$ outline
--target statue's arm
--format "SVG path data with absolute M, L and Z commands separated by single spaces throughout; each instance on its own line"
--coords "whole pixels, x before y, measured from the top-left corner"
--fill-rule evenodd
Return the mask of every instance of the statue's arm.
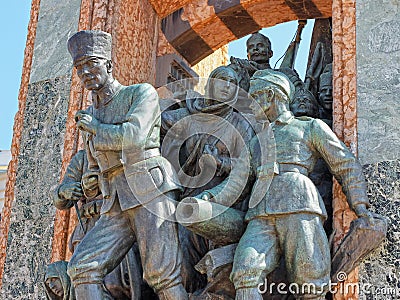
M 237 203 L 243 198 L 242 195 L 249 193 L 255 178 L 255 174 L 254 169 L 252 165 L 251 159 L 251 152 L 247 146 L 243 148 L 241 153 L 239 157 L 236 161 L 231 171 L 229 176 L 221 183 L 213 188 L 205 191 L 198 197 L 202 198 L 204 194 L 206 197 L 210 198 L 210 201 L 229 207 Z
M 160 126 L 160 111 L 157 91 L 149 84 L 146 83 L 142 84 L 138 84 L 132 92 L 133 103 L 131 108 L 126 115 L 126 121 L 120 124 L 109 124 L 99 123 L 96 134 L 93 138 L 94 147 L 96 151 L 119 151 L 133 147 L 137 148 L 142 147 L 144 148 L 147 140 L 154 126 Z
M 232 149 L 228 149 L 233 152 L 230 153 L 230 157 L 220 156 L 221 165 L 219 171 L 222 174 L 229 174 L 236 164 L 237 165 L 240 160 L 239 158 L 242 151 L 244 147 L 248 147 L 248 146 L 255 135 L 255 131 L 249 122 L 239 114 L 238 115 L 239 120 L 236 127 L 238 134 L 235 138 L 235 145 Z
M 180 139 L 185 132 L 190 121 L 190 118 L 187 119 L 185 118 L 190 116 L 189 111 L 185 108 L 179 108 L 181 109 L 171 110 L 165 111 L 161 113 L 161 130 L 160 130 L 162 137 L 169 135 L 169 138 Z
M 53 203 L 58 209 L 62 210 L 71 208 L 73 205 L 73 201 L 77 201 L 82 196 L 81 179 L 83 174 L 84 162 L 84 157 L 85 153 L 83 149 L 76 154 L 72 158 L 67 168 L 66 172 L 62 181 L 53 192 Z
M 314 119 L 312 125 L 312 131 L 311 133 L 314 146 L 328 165 L 331 172 L 341 185 L 344 193 L 351 208 L 359 215 L 359 212 L 364 211 L 369 205 L 367 194 L 366 180 L 363 174 L 362 167 L 358 160 L 342 141 L 341 142 L 332 130 L 322 120 Z
M 247 70 L 251 72 L 254 72 L 258 70 L 256 62 L 245 59 L 237 58 L 232 56 L 230 57 L 231 67 L 236 71 L 238 70 L 236 69 L 242 68 Z

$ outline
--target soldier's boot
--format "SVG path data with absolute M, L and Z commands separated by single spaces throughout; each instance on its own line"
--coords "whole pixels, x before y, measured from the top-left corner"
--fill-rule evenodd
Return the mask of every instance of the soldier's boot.
M 253 288 L 242 288 L 237 290 L 236 292 L 236 296 L 235 300 L 263 300 L 263 298 L 259 291 L 257 287 Z
M 105 288 L 102 284 L 80 284 L 75 286 L 75 291 L 76 299 L 79 300 L 89 300 L 87 299 L 96 300 L 113 300 L 113 299 Z
M 180 284 L 169 288 L 165 289 L 158 292 L 159 299 L 162 300 L 189 300 L 188 294 L 187 293 L 182 284 Z

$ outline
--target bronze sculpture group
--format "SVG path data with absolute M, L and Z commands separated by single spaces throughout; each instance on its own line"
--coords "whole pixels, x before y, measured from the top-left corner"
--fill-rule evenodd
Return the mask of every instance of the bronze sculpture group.
M 341 183 L 351 208 L 372 227 L 376 217 L 369 211 L 365 180 L 358 160 L 324 122 L 313 117 L 329 119 L 332 108 L 332 69 L 327 66 L 320 78 L 318 101 L 292 69 L 273 70 L 268 63 L 272 53 L 270 39 L 257 32 L 247 42 L 248 60 L 232 58 L 230 65 L 218 67 L 210 75 L 204 94 L 188 93 L 182 108 L 160 112 L 157 91 L 149 84 L 122 85 L 112 76 L 111 35 L 101 31 L 80 31 L 69 39 L 68 48 L 78 75 L 86 89 L 91 91 L 93 103 L 89 108 L 76 114 L 76 124 L 83 136 L 84 148 L 72 159 L 63 181 L 54 193 L 54 204 L 59 209 L 68 209 L 79 201 L 81 207 L 79 211 L 80 222 L 71 238 L 70 245 L 73 255 L 68 265 L 64 262 L 49 265 L 45 283 L 48 299 L 269 299 L 269 295 L 261 294 L 258 286 L 280 266 L 286 271 L 286 281 L 298 285 L 313 284 L 315 291 L 292 293 L 296 299 L 325 299 L 331 274 L 331 253 L 324 222 L 329 215 L 319 191 L 309 177 L 319 159 L 325 162 L 333 176 Z M 193 203 L 209 216 L 192 223 L 176 222 L 177 207 L 189 207 L 184 203 Z M 247 95 L 253 115 L 242 114 L 234 107 L 241 92 Z M 238 223 L 239 235 L 223 227 Z M 189 219 L 194 212 L 187 211 Z

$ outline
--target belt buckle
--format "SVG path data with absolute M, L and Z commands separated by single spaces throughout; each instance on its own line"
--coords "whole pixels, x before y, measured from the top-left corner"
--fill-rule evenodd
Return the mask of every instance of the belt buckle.
M 275 175 L 279 175 L 280 174 L 279 167 L 279 163 L 275 162 L 273 163 L 274 173 Z

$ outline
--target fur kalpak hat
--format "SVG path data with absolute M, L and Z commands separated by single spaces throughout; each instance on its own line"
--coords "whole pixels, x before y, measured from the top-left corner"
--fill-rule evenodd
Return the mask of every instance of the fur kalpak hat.
M 111 61 L 112 38 L 110 34 L 102 31 L 88 30 L 78 32 L 69 38 L 68 43 L 68 50 L 72 57 L 74 63 L 84 58 L 89 57 L 95 57 L 104 58 Z
M 333 80 L 332 73 L 332 64 L 327 64 L 324 69 L 322 74 L 320 75 L 319 82 L 319 86 L 320 90 L 322 87 L 332 87 L 332 78 Z

